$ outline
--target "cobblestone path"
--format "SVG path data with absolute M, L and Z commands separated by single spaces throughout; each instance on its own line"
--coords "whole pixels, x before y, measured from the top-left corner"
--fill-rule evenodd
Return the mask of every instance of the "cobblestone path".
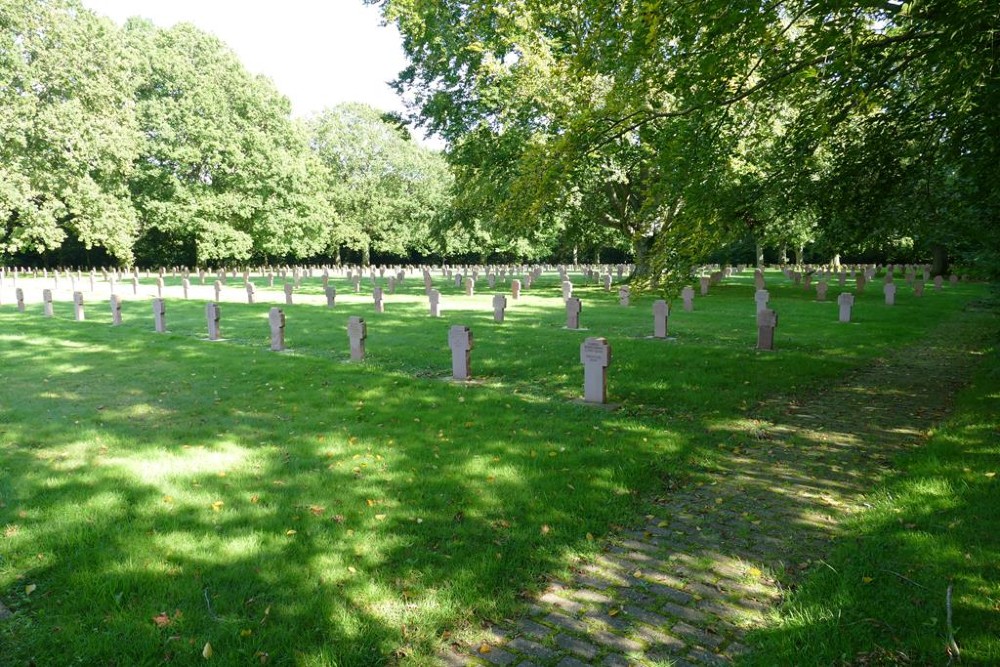
M 741 639 L 780 601 L 783 589 L 812 567 L 820 567 L 842 518 L 863 506 L 864 495 L 885 473 L 894 452 L 921 442 L 927 429 L 947 414 L 953 394 L 970 377 L 977 358 L 972 352 L 971 329 L 952 321 L 936 330 L 929 338 L 798 403 L 759 405 L 756 419 L 747 418 L 730 427 L 745 434 L 740 447 L 727 451 L 722 467 L 698 475 L 699 482 L 677 490 L 665 489 L 641 524 L 612 538 L 596 561 L 578 564 L 572 583 L 551 585 L 530 607 L 526 618 L 490 629 L 484 646 L 456 646 L 441 658 L 447 664 L 546 666 L 572 667 L 582 665 L 725 665 L 746 650 Z

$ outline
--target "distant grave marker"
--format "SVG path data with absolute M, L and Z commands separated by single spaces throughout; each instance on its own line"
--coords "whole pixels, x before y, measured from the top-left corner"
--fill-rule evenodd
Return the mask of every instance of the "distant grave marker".
M 280 308 L 272 307 L 269 311 L 268 317 L 269 321 L 271 342 L 270 347 L 271 351 L 283 351 L 285 348 L 285 340 L 284 336 L 285 330 L 285 314 Z
M 757 350 L 774 350 L 774 332 L 776 328 L 778 320 L 777 313 L 773 310 L 769 309 L 765 309 L 757 314 L 758 333 Z
M 154 298 L 152 301 L 152 310 L 154 318 L 154 331 L 157 333 L 166 333 L 165 314 L 165 301 L 161 298 Z M 119 302 L 119 315 L 120 313 L 120 300 Z
M 215 302 L 208 302 L 205 308 L 208 331 L 208 337 L 210 341 L 217 341 L 221 339 L 220 326 L 220 319 L 221 315 L 220 311 L 219 304 Z
M 667 338 L 669 307 L 665 300 L 656 300 L 653 304 L 654 333 L 653 334 L 654 338 Z
M 850 322 L 852 317 L 852 310 L 855 298 L 853 294 L 847 293 L 846 292 L 840 294 L 838 298 L 839 314 L 839 322 Z
M 505 318 L 505 310 L 507 306 L 507 300 L 505 296 L 501 294 L 497 294 L 493 296 L 494 319 L 496 323 L 503 323 Z
M 566 315 L 566 329 L 579 329 L 579 322 L 582 305 L 580 299 L 575 297 L 570 297 L 565 301 Z

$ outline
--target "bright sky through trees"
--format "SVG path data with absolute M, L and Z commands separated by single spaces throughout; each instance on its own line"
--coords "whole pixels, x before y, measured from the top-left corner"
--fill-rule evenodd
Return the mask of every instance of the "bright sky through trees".
M 161 27 L 169 27 L 179 22 L 189 22 L 223 40 L 240 58 L 249 71 L 265 75 L 272 79 L 279 90 L 290 98 L 295 115 L 306 116 L 343 102 L 362 102 L 386 111 L 402 111 L 402 102 L 387 84 L 406 64 L 396 27 L 381 26 L 378 8 L 364 6 L 360 0 L 284 0 L 280 2 L 238 2 L 211 0 L 82 0 L 84 6 L 119 23 L 132 16 L 148 18 Z

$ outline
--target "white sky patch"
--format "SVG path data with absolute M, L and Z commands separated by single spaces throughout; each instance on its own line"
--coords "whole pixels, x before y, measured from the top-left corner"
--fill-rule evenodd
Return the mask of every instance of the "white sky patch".
M 129 17 L 140 16 L 161 27 L 169 27 L 185 21 L 220 38 L 238 55 L 249 71 L 269 77 L 280 91 L 290 98 L 295 116 L 306 116 L 343 102 L 362 102 L 384 111 L 402 111 L 403 103 L 388 84 L 407 63 L 401 47 L 401 38 L 394 26 L 381 26 L 378 8 L 363 5 L 361 0 L 285 0 L 280 2 L 216 0 L 82 0 L 84 6 L 121 24 Z

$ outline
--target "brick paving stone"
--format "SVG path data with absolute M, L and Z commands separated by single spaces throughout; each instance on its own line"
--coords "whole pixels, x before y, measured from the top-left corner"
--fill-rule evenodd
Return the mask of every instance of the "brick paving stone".
M 690 661 L 698 665 L 705 665 L 711 667 L 722 667 L 731 664 L 731 660 L 723 656 L 709 652 L 699 648 L 694 648 L 685 657 Z
M 527 639 L 523 637 L 518 637 L 507 643 L 506 647 L 525 655 L 544 661 L 552 661 L 558 654 L 554 651 L 536 642 Z
M 539 601 L 545 604 L 551 605 L 573 614 L 579 613 L 583 610 L 583 606 L 579 603 L 551 592 L 547 592 L 540 597 Z
M 496 665 L 510 665 L 518 661 L 518 658 L 512 654 L 500 648 L 493 648 L 487 653 L 481 653 L 477 652 L 477 657 L 490 663 Z
M 580 633 L 584 633 L 588 630 L 586 624 L 579 620 L 561 613 L 553 612 L 542 619 L 546 624 L 557 626 L 561 628 Z
M 577 655 L 589 660 L 595 657 L 599 651 L 597 647 L 590 643 L 581 639 L 564 634 L 559 634 L 554 639 L 554 643 L 558 646 Z
M 516 627 L 520 632 L 539 638 L 546 638 L 554 632 L 553 628 L 541 624 L 529 619 L 522 619 L 517 623 Z
M 613 600 L 608 596 L 599 592 L 587 589 L 576 589 L 578 590 L 569 591 L 570 596 L 579 601 L 594 603 L 599 603 L 608 604 Z
M 705 619 L 705 614 L 698 610 L 688 606 L 683 606 L 669 602 L 661 604 L 660 613 L 683 619 L 691 623 L 702 623 Z
M 557 663 L 556 667 L 591 667 L 589 663 L 585 663 L 571 656 L 568 656 L 563 658 Z
M 605 656 L 600 664 L 604 667 L 631 667 L 634 663 L 624 656 L 612 653 Z
M 639 651 L 644 647 L 641 643 L 615 633 L 601 630 L 591 630 L 588 634 L 589 639 L 600 646 L 626 652 Z

